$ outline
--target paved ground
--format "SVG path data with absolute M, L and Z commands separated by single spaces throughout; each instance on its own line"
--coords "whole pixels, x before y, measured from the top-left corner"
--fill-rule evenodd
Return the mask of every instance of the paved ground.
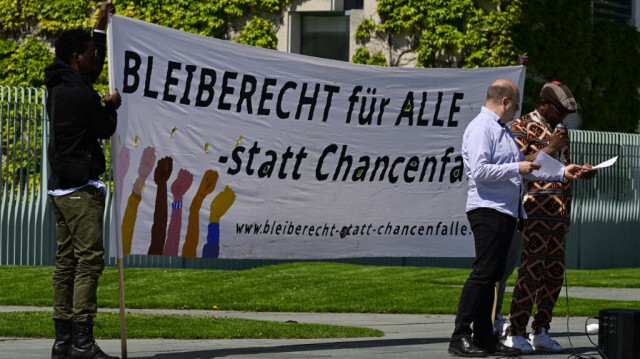
M 127 340 L 126 345 L 128 358 L 188 359 L 205 358 L 265 358 L 269 359 L 316 358 L 362 359 L 415 358 L 454 358 L 446 352 L 453 325 L 454 316 L 448 315 L 343 314 L 329 313 L 267 313 L 212 311 L 145 311 L 127 310 L 131 312 L 191 314 L 279 321 L 294 321 L 308 323 L 319 323 L 371 327 L 385 331 L 385 336 L 376 338 L 301 340 Z M 597 334 L 586 334 L 585 325 L 598 322 L 594 319 L 580 317 L 556 318 L 552 324 L 552 336 L 567 349 L 561 354 L 542 353 L 522 356 L 536 358 L 565 359 L 572 355 L 600 357 L 597 351 Z M 28 358 L 49 358 L 52 339 L 0 338 L 0 359 Z M 577 288 L 569 288 L 569 296 L 574 297 L 631 300 L 640 300 L 640 290 Z M 121 340 L 99 340 L 99 344 L 108 354 L 121 355 Z M 0 307 L 1 311 L 49 310 L 46 308 L 20 307 Z

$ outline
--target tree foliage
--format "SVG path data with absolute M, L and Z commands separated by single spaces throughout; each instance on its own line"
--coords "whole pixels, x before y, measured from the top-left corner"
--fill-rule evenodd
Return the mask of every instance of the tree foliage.
M 418 55 L 416 65 L 422 67 L 475 67 L 500 66 L 513 63 L 513 58 L 517 57 L 517 51 L 511 36 L 511 29 L 520 16 L 520 0 L 496 0 L 490 9 L 482 8 L 475 0 L 379 0 L 377 10 L 381 20 L 379 25 L 373 24 L 373 20 L 367 19 L 357 28 L 356 39 L 365 44 L 370 37 L 382 38 L 390 48 L 390 66 L 396 66 L 400 61 L 402 56 L 412 51 Z M 406 46 L 410 51 L 400 50 Z
M 44 85 L 44 68 L 52 62 L 53 41 L 60 32 L 72 28 L 91 28 L 97 19 L 99 7 L 102 1 L 88 0 L 0 0 L 0 77 L 4 85 L 30 86 L 39 87 Z M 260 16 L 280 15 L 294 0 L 228 0 L 206 1 L 171 0 L 119 0 L 116 4 L 118 14 L 172 28 L 206 36 L 220 38 L 229 38 L 231 33 L 239 32 L 238 42 L 260 47 L 273 48 L 277 46 L 274 23 Z M 97 90 L 107 90 L 106 70 L 97 85 Z M 241 24 L 239 29 L 233 29 L 234 24 Z
M 356 28 L 356 40 L 366 51 L 359 49 L 352 61 L 360 63 L 368 63 L 369 46 L 376 40 L 387 45 L 389 66 L 398 66 L 402 57 L 412 53 L 417 54 L 416 67 L 462 67 L 466 68 L 514 65 L 518 54 L 528 52 L 530 58 L 524 94 L 523 114 L 533 110 L 539 100 L 539 92 L 544 83 L 551 80 L 561 80 L 570 87 L 579 104 L 579 112 L 583 120 L 581 129 L 636 133 L 640 116 L 640 67 L 640 36 L 634 27 L 605 21 L 593 21 L 592 16 L 592 5 L 590 0 L 543 0 L 533 1 L 511 0 L 379 0 L 377 9 L 380 20 L 366 19 Z
M 44 83 L 44 78 L 43 65 L 52 62 L 54 56 L 45 45 L 33 39 L 27 39 L 21 47 L 15 42 L 0 39 L 0 75 L 3 84 L 10 84 L 15 86 L 38 87 Z
M 530 58 L 527 74 L 525 93 L 527 97 L 523 111 L 530 110 L 537 104 L 539 92 L 544 82 L 552 80 L 560 80 L 568 85 L 579 103 L 579 112 L 583 120 L 581 129 L 620 132 L 637 132 L 640 115 L 640 97 L 637 92 L 640 85 L 640 70 L 637 65 L 640 61 L 640 36 L 637 30 L 630 26 L 592 18 L 591 1 L 553 0 L 541 0 L 534 2 L 524 2 L 521 20 L 514 32 L 514 38 L 521 48 L 528 51 Z
M 638 119 L 640 112 L 640 100 L 638 94 L 638 89 L 640 82 L 640 38 L 636 30 L 631 27 L 609 22 L 598 22 L 593 34 L 592 47 L 593 56 L 589 62 L 591 71 L 589 75 L 590 87 L 581 103 L 584 120 L 583 129 L 603 131 L 636 132 L 638 128 Z M 615 37 L 610 35 L 616 33 Z
M 235 41 L 248 45 L 271 49 L 276 49 L 277 45 L 277 38 L 275 33 L 273 30 L 274 24 L 269 20 L 254 16 L 252 20 L 244 27 Z
M 367 48 L 362 47 L 357 49 L 352 59 L 352 62 L 362 64 L 381 66 L 387 66 L 386 58 L 381 52 L 377 52 L 372 54 L 370 52 Z

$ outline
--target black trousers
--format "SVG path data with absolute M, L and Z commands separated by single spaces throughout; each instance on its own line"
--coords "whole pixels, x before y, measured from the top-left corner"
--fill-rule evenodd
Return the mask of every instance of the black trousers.
M 463 288 L 458 308 L 452 340 L 473 334 L 474 340 L 483 347 L 488 348 L 496 345 L 498 341 L 492 334 L 493 328 L 491 314 L 493 306 L 495 284 L 500 281 L 504 270 L 507 255 L 516 224 L 516 218 L 493 209 L 485 208 L 478 208 L 467 213 L 474 236 L 476 258 L 473 265 L 473 269 Z

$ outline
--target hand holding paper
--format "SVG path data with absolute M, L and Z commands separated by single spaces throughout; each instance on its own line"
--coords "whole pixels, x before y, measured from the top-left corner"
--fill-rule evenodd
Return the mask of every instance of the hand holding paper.
M 599 164 L 588 169 L 589 171 L 593 171 L 599 169 L 611 166 L 617 161 L 618 156 L 616 156 Z
M 583 166 L 585 169 L 578 178 L 586 180 L 592 179 L 596 175 L 597 171 L 591 169 L 594 167 L 589 163 L 587 162 L 583 164 Z
M 540 151 L 534 162 L 540 165 L 540 168 L 535 170 L 533 174 L 537 176 L 543 176 L 556 174 L 563 170 L 563 165 L 558 161 L 544 152 Z M 585 172 L 586 169 L 584 167 L 574 164 L 564 166 L 564 177 L 566 178 L 573 179 L 580 178 L 581 174 Z
M 529 161 L 520 161 L 522 162 L 518 162 L 518 166 L 519 172 L 522 175 L 527 175 L 539 169 L 540 169 L 540 165 L 537 163 Z
M 591 179 L 596 176 L 597 171 L 595 170 L 608 167 L 614 164 L 619 156 L 616 156 L 599 164 L 595 166 L 590 165 L 592 164 L 586 163 L 582 166 L 585 167 L 585 171 L 579 176 L 581 179 L 585 179 L 587 180 Z
M 585 171 L 585 168 L 581 166 L 574 164 L 570 164 L 564 168 L 564 174 L 565 178 L 573 179 L 580 178 L 582 173 Z
M 548 173 L 556 173 L 561 169 L 563 165 L 558 161 L 553 158 L 546 153 L 542 151 L 541 150 L 534 162 L 541 164 L 541 170 L 542 170 Z

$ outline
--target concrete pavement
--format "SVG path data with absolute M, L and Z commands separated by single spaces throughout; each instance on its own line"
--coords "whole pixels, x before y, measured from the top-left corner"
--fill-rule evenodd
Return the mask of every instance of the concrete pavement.
M 452 358 L 446 351 L 453 326 L 454 316 L 450 315 L 343 314 L 331 313 L 271 313 L 191 311 L 189 314 L 202 314 L 226 317 L 238 317 L 263 320 L 286 321 L 294 320 L 298 322 L 361 326 L 379 329 L 385 332 L 385 337 L 370 338 L 293 340 L 289 339 L 281 340 L 252 339 L 230 340 L 130 340 L 126 341 L 128 358 L 188 359 L 205 358 L 266 358 L 270 359 L 307 358 L 374 359 L 393 358 Z M 554 324 L 554 336 L 564 347 L 570 349 L 566 353 L 550 355 L 533 355 L 542 358 L 558 359 L 567 357 L 567 353 L 572 353 L 570 339 L 577 354 L 597 353 L 594 345 L 590 343 L 585 331 L 585 318 L 570 318 L 567 332 L 565 318 L 557 318 Z M 52 344 L 52 339 L 30 339 L 0 338 L 0 358 L 47 358 Z M 98 340 L 99 344 L 104 351 L 112 355 L 121 355 L 121 340 Z M 597 343 L 597 335 L 592 335 L 591 340 Z M 179 310 L 166 312 L 180 314 Z M 130 310 L 130 312 L 150 312 Z M 149 311 L 156 314 L 162 311 Z
M 454 315 L 322 313 L 276 313 L 220 311 L 136 310 L 130 309 L 131 313 L 203 315 L 277 321 L 294 321 L 302 323 L 317 323 L 366 327 L 380 329 L 386 334 L 379 338 L 292 339 L 176 340 L 147 340 L 131 339 L 126 342 L 128 358 L 188 359 L 205 358 L 263 358 L 267 359 L 314 358 L 365 359 L 402 358 L 410 359 L 419 358 L 455 358 L 447 353 L 448 342 L 453 329 Z M 597 350 L 597 334 L 586 334 L 586 324 L 597 323 L 597 320 L 583 317 L 554 318 L 551 335 L 566 349 L 564 353 L 557 354 L 541 353 L 521 356 L 538 358 L 565 359 L 571 354 L 588 355 L 599 357 Z M 24 358 L 29 359 L 50 357 L 52 339 L 0 338 L 0 359 Z M 583 288 L 569 288 L 569 296 L 621 300 L 640 300 L 640 289 Z M 121 355 L 121 340 L 98 340 L 104 351 L 112 355 Z M 50 310 L 47 308 L 21 307 L 0 307 L 1 311 Z M 565 305 L 561 298 L 558 305 Z

